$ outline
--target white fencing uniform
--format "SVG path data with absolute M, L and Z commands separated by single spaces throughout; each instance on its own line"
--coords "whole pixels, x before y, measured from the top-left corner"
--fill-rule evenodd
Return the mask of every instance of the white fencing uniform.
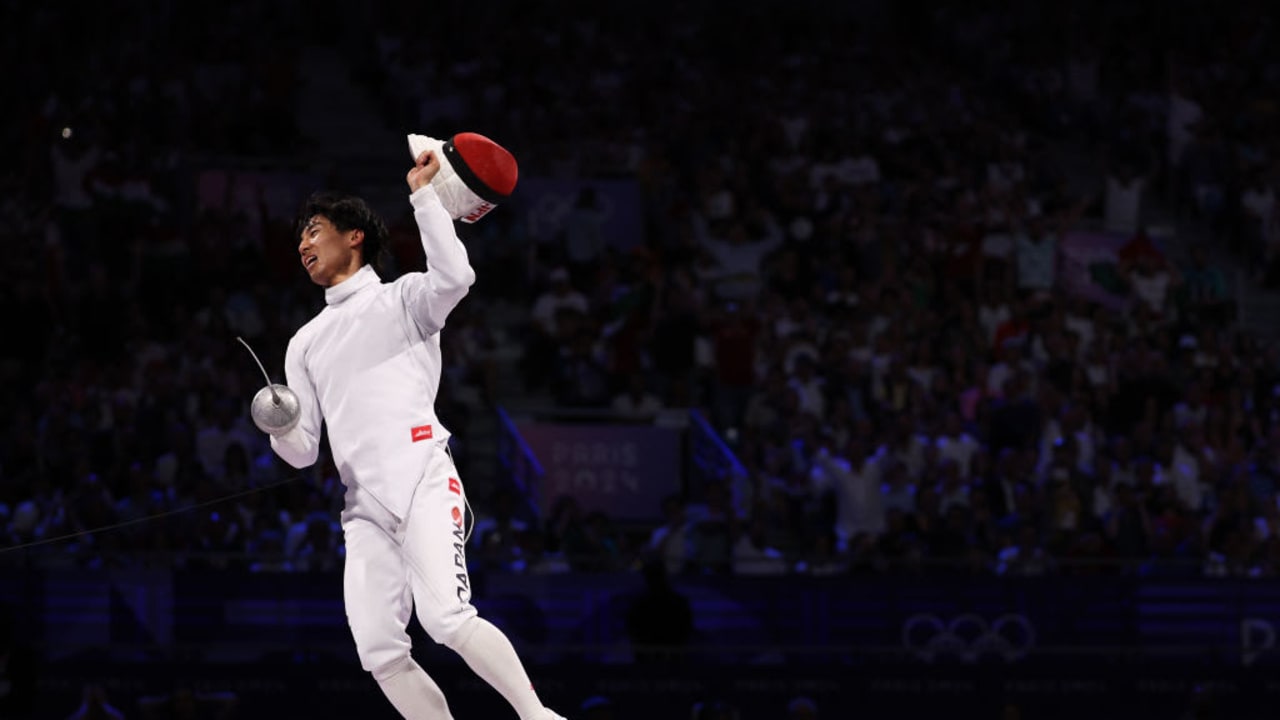
M 322 421 L 326 423 L 335 464 L 347 489 L 342 521 L 346 547 L 344 591 L 348 617 L 363 666 L 371 671 L 409 655 L 409 639 L 405 631 L 411 600 L 416 603 L 420 622 L 436 641 L 449 645 L 462 622 L 473 615 L 461 539 L 465 520 L 463 490 L 446 445 L 449 434 L 433 413 L 442 367 L 439 333 L 448 314 L 467 293 L 475 278 L 465 249 L 431 185 L 410 195 L 428 264 L 427 273 L 408 273 L 391 283 L 384 283 L 369 264 L 347 279 L 325 290 L 326 307 L 294 335 L 286 349 L 286 383 L 298 395 L 302 413 L 296 428 L 270 441 L 275 452 L 299 469 L 316 462 Z
M 522 720 L 564 720 L 542 705 L 510 641 L 497 627 L 476 616 L 465 561 L 465 492 L 447 448 L 448 433 L 433 412 L 442 368 L 439 334 L 447 317 L 475 281 L 474 270 L 435 189 L 429 184 L 410 195 L 427 260 L 428 273 L 408 273 L 392 283 L 383 283 L 370 265 L 325 291 L 326 307 L 292 337 L 286 352 L 286 383 L 299 397 L 301 415 L 295 428 L 270 440 L 275 452 L 299 469 L 317 461 L 321 423 L 327 423 L 332 456 L 347 489 L 341 518 L 346 548 L 344 595 L 347 615 L 362 667 L 371 673 L 388 699 L 408 720 L 452 720 L 443 692 L 413 660 L 406 626 L 413 608 L 431 638 L 457 651 L 467 664 L 510 703 Z
M 405 629 L 415 602 L 420 623 L 434 640 L 451 646 L 464 622 L 477 614 L 470 602 L 470 587 L 464 552 L 464 506 L 461 486 L 449 454 L 435 454 L 404 519 L 397 518 L 360 485 L 349 485 L 345 495 L 346 505 L 341 516 L 347 552 L 344 576 L 344 595 L 348 620 L 364 668 L 372 672 L 392 666 L 410 654 L 410 641 Z

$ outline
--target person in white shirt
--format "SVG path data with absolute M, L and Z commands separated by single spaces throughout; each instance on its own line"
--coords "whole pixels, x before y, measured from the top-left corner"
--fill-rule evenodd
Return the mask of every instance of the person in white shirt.
M 834 492 L 837 511 L 835 529 L 838 551 L 845 552 L 849 547 L 849 543 L 859 536 L 879 537 L 885 530 L 885 514 L 881 489 L 881 475 L 877 462 L 866 453 L 863 440 L 857 436 L 852 436 L 839 456 L 833 454 L 824 446 L 815 453 L 810 472 L 813 486 L 819 493 Z
M 550 272 L 548 278 L 549 287 L 536 298 L 531 311 L 530 331 L 522 365 L 525 383 L 531 388 L 540 387 L 549 382 L 553 382 L 562 352 L 589 313 L 590 306 L 587 298 L 573 287 L 568 270 L 558 266 Z
M 1051 464 L 1055 448 L 1067 439 L 1071 439 L 1071 448 L 1075 468 L 1081 472 L 1088 473 L 1093 471 L 1097 445 L 1097 432 L 1085 409 L 1080 404 L 1070 404 L 1060 407 L 1056 417 L 1050 417 L 1044 425 L 1041 434 L 1037 472 L 1042 473 Z
M 891 458 L 887 459 L 881 457 L 874 467 L 883 478 L 881 486 L 882 504 L 884 512 L 884 528 L 888 530 L 888 518 L 892 512 L 896 511 L 905 516 L 914 513 L 917 507 L 916 496 L 916 487 L 908 476 L 905 465 Z
M 1016 271 L 1017 285 L 1020 290 L 1031 292 L 1048 292 L 1056 280 L 1059 250 L 1059 235 L 1048 230 L 1040 218 L 1032 217 L 1025 230 L 1017 233 L 1014 239 L 1014 255 L 1016 262 Z
M 1076 335 L 1078 339 L 1077 350 L 1079 355 L 1077 359 L 1084 359 L 1088 357 L 1098 333 L 1098 323 L 1095 317 L 1097 312 L 1090 309 L 1088 302 L 1083 300 L 1076 300 L 1071 302 L 1070 306 L 1063 319 L 1064 326 L 1068 332 Z
M 664 525 L 654 528 L 645 549 L 663 563 L 669 576 L 676 576 L 684 572 L 691 559 L 689 549 L 690 524 L 688 519 L 684 502 L 676 495 L 662 499 L 662 509 L 667 521 Z
M 1016 342 L 1009 342 L 1004 345 L 1002 359 L 991 367 L 988 373 L 986 389 L 989 396 L 994 397 L 1004 397 L 1007 383 L 1021 371 L 1031 377 L 1035 377 L 1037 367 L 1029 360 L 1025 359 L 1022 345 Z
M 549 275 L 550 288 L 536 299 L 532 311 L 532 317 L 542 331 L 552 338 L 559 337 L 558 315 L 561 311 L 570 310 L 584 315 L 588 314 L 589 306 L 586 297 L 572 287 L 569 274 L 565 268 L 555 268 Z
M 1197 124 L 1203 119 L 1203 108 L 1190 92 L 1186 82 L 1176 75 L 1171 79 L 1166 118 L 1167 126 L 1166 135 L 1168 139 L 1167 158 L 1171 168 L 1181 169 L 1184 152 L 1194 137 Z
M 314 283 L 325 288 L 326 307 L 290 339 L 285 358 L 286 384 L 298 395 L 301 417 L 291 430 L 271 437 L 271 447 L 288 463 L 300 469 L 317 462 L 322 421 L 326 426 L 334 463 L 346 488 L 341 523 L 345 541 L 344 600 L 359 660 L 402 716 L 416 720 L 446 720 L 451 717 L 443 692 L 410 656 L 411 642 L 406 630 L 412 607 L 431 638 L 457 651 L 471 669 L 510 702 L 521 720 L 553 720 L 561 717 L 542 705 L 509 639 L 495 626 L 476 615 L 465 558 L 465 494 L 447 445 L 450 434 L 433 412 L 442 368 L 440 333 L 448 316 L 476 279 L 467 253 L 431 181 L 442 165 L 431 151 L 422 153 L 407 175 L 411 202 L 427 260 L 427 272 L 411 272 L 384 284 L 373 266 L 388 235 L 382 220 L 359 198 L 321 194 L 309 199 L 299 221 L 301 263 Z
M 1199 425 L 1192 424 L 1181 429 L 1179 441 L 1174 447 L 1168 464 L 1169 478 L 1173 484 L 1178 498 L 1193 512 L 1203 512 L 1213 489 L 1202 478 L 1208 474 L 1209 468 L 1201 466 L 1207 461 L 1212 461 L 1212 451 L 1203 443 L 1203 431 Z
M 224 461 L 227 449 L 232 443 L 239 443 L 245 450 L 257 446 L 253 438 L 262 436 L 254 435 L 250 425 L 241 417 L 237 417 L 232 403 L 228 399 L 214 402 L 207 416 L 207 422 L 196 431 L 195 450 L 199 463 L 209 476 L 220 479 L 225 474 Z
M 988 287 L 978 307 L 977 314 L 979 323 L 985 332 L 985 340 L 989 343 L 994 343 L 997 329 L 1003 324 L 1013 319 L 1013 310 L 1007 296 L 998 290 L 993 282 Z
M 817 374 L 817 365 L 813 356 L 807 353 L 803 353 L 796 358 L 794 374 L 789 378 L 788 386 L 796 393 L 800 411 L 810 413 L 821 420 L 825 414 L 825 401 L 824 388 L 825 384 L 822 377 Z
M 1133 173 L 1131 169 L 1125 168 L 1114 174 L 1109 174 L 1106 179 L 1106 191 L 1104 205 L 1104 226 L 1106 230 L 1129 235 L 1136 233 L 1141 224 L 1144 194 L 1146 187 L 1146 179 Z
M 964 431 L 962 420 L 959 414 L 953 411 L 948 414 L 944 424 L 943 432 L 936 437 L 935 441 L 940 459 L 955 462 L 961 479 L 969 479 L 973 464 L 973 458 L 981 449 L 977 440 Z
M 1157 316 L 1162 316 L 1166 312 L 1170 289 L 1179 284 L 1179 280 L 1165 260 L 1147 253 L 1141 257 L 1133 267 L 1128 269 L 1126 275 L 1131 287 L 1134 298 Z

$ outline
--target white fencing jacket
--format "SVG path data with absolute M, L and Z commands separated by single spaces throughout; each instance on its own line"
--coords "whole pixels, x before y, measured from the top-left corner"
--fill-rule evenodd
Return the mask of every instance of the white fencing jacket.
M 407 273 L 392 283 L 384 283 L 369 264 L 347 279 L 325 290 L 326 307 L 292 336 L 285 357 L 286 384 L 299 396 L 301 419 L 291 432 L 270 439 L 272 448 L 283 460 L 300 469 L 317 460 L 322 420 L 327 426 L 331 452 L 344 485 L 359 484 L 399 518 L 403 518 L 429 459 L 450 436 L 433 411 L 443 367 L 439 335 L 449 313 L 467 293 L 476 278 L 465 248 L 432 186 L 425 186 L 409 196 L 427 259 L 427 272 Z

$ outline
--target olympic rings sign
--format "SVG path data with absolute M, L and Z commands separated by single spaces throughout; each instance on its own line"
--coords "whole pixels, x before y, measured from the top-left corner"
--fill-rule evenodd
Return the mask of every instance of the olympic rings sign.
M 1007 614 L 999 616 L 989 623 L 984 617 L 974 614 L 962 614 L 947 622 L 936 615 L 923 613 L 911 616 L 902 625 L 902 637 L 904 648 L 923 661 L 932 662 L 939 657 L 954 656 L 966 663 L 973 663 L 983 657 L 996 656 L 1008 662 L 1020 660 L 1034 647 L 1036 638 L 1034 625 L 1026 616 L 1018 614 Z

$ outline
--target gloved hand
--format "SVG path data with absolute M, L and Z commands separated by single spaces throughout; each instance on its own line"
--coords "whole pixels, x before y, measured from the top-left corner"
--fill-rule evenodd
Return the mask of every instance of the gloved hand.
M 486 137 L 475 133 L 459 133 L 444 141 L 429 136 L 412 134 L 407 136 L 411 156 L 416 162 L 429 150 L 440 163 L 440 168 L 431 179 L 431 185 L 435 188 L 443 206 L 452 218 L 467 223 L 474 223 L 511 195 L 518 178 L 518 167 L 514 157 L 508 150 Z

